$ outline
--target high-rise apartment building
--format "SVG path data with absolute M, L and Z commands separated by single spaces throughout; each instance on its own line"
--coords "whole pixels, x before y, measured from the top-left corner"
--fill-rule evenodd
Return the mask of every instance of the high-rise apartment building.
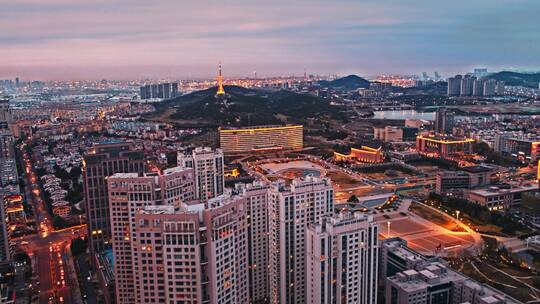
M 117 296 L 117 303 L 249 303 L 249 229 L 247 200 L 245 196 L 225 194 L 205 201 L 194 201 L 194 169 L 178 167 L 164 171 L 162 175 L 117 174 L 108 179 L 111 204 L 112 224 L 113 230 Z M 251 191 L 246 187 L 242 193 Z M 253 189 L 256 193 L 260 189 Z
M 497 81 L 493 79 L 489 79 L 484 82 L 483 91 L 483 95 L 486 96 L 493 96 L 497 93 L 496 92 Z
M 377 304 L 378 247 L 378 239 L 377 224 L 373 220 L 372 216 L 358 213 L 354 214 L 344 212 L 324 219 L 319 223 L 310 225 L 306 232 L 306 303 L 314 304 L 349 303 Z
M 196 196 L 198 199 L 205 200 L 221 195 L 224 191 L 224 165 L 223 152 L 219 149 L 213 150 L 207 147 L 204 148 L 198 147 L 191 152 L 191 154 L 178 154 L 178 165 L 187 168 L 193 168 L 195 176 Z
M 268 206 L 270 194 L 270 186 L 262 182 L 255 182 L 251 184 L 237 184 L 235 188 L 235 193 L 246 200 L 248 220 L 248 242 L 249 246 L 248 250 L 249 260 L 249 284 L 250 298 L 253 303 L 268 303 L 268 261 L 269 257 L 268 244 Z
M 84 157 L 83 164 L 83 182 L 84 196 L 86 204 L 86 214 L 89 243 L 91 252 L 96 253 L 109 246 L 111 237 L 109 204 L 107 186 L 107 178 L 116 173 L 126 173 L 130 172 L 143 173 L 145 169 L 144 156 L 143 152 L 134 150 L 132 144 L 128 142 L 111 141 L 96 144 Z
M 140 100 L 151 99 L 167 99 L 172 98 L 178 96 L 178 83 L 162 83 L 160 84 L 144 85 L 140 87 Z
M 173 168 L 164 171 L 161 175 L 153 173 L 142 175 L 138 173 L 117 173 L 110 176 L 107 180 L 113 251 L 115 263 L 115 278 L 117 303 L 140 303 L 135 300 L 144 295 L 145 285 L 140 285 L 139 276 L 145 277 L 146 271 L 157 271 L 153 265 L 148 265 L 140 259 L 147 257 L 147 253 L 136 246 L 141 236 L 137 234 L 135 216 L 139 210 L 149 206 L 166 206 L 175 209 L 180 208 L 181 202 L 189 201 L 194 199 L 193 169 Z M 160 276 L 155 276 L 156 283 Z M 152 296 L 147 293 L 147 297 Z M 155 303 L 158 301 L 150 301 Z
M 484 96 L 484 92 L 485 80 L 483 79 L 475 79 L 473 83 L 473 96 Z
M 282 183 L 273 184 L 270 191 L 269 216 L 269 291 L 270 303 L 291 304 L 301 304 L 306 303 L 306 290 L 307 286 L 305 249 L 306 245 L 306 232 L 308 225 L 319 222 L 322 218 L 333 214 L 334 204 L 334 194 L 330 178 L 321 178 L 308 177 L 304 179 L 294 180 L 289 186 Z
M 473 87 L 475 80 L 476 82 L 476 77 L 468 75 L 465 75 L 461 80 L 461 87 L 460 96 L 472 96 L 473 94 Z
M 0 128 L 0 159 L 14 159 L 15 157 L 15 139 L 12 133 L 9 129 L 5 128 Z
M 7 226 L 8 224 L 6 214 L 6 205 L 4 201 L 4 194 L 3 187 L 0 187 L 0 220 L 0 262 L 6 262 L 11 260 L 10 231 Z
M 11 122 L 11 118 L 9 102 L 9 98 L 5 97 L 0 97 L 0 123 L 9 123 Z
M 495 90 L 495 94 L 500 96 L 505 94 L 505 85 L 504 81 L 497 81 L 496 87 Z
M 460 75 L 455 75 L 457 76 L 448 78 L 448 82 L 447 93 L 448 96 L 459 96 L 461 93 L 461 84 L 462 76 Z
M 441 107 L 437 109 L 435 120 L 435 131 L 440 134 L 451 134 L 454 126 L 454 113 L 443 107 Z

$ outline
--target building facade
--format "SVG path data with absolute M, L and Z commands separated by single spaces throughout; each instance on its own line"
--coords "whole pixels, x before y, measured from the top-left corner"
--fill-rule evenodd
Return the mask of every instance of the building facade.
M 311 224 L 306 231 L 306 303 L 314 304 L 349 303 L 368 303 L 373 304 L 377 303 L 378 248 L 378 231 L 377 226 L 372 217 L 359 213 L 353 214 L 345 212 L 325 218 L 319 223 Z
M 354 162 L 355 161 L 365 163 L 380 163 L 384 162 L 384 155 L 382 147 L 377 148 L 373 148 L 365 146 L 358 148 L 351 148 L 351 152 L 349 154 L 345 154 L 334 152 L 334 157 L 336 161 Z
M 385 303 L 390 304 L 457 304 L 461 303 L 480 304 L 512 304 L 520 302 L 486 284 L 479 283 L 464 275 L 451 269 L 444 260 L 436 257 L 426 257 L 407 247 L 406 241 L 398 238 L 393 238 L 382 241 L 381 248 L 381 278 L 385 281 L 383 285 L 385 292 Z
M 108 194 L 107 187 L 107 178 L 116 173 L 126 173 L 130 172 L 141 173 L 145 171 L 144 157 L 143 152 L 135 151 L 131 143 L 127 142 L 104 142 L 94 146 L 91 151 L 84 156 L 82 173 L 83 177 L 83 184 L 87 224 L 90 249 L 92 253 L 98 252 L 105 248 L 110 247 L 111 232 L 110 231 L 110 215 Z
M 306 232 L 308 225 L 319 222 L 322 218 L 333 214 L 334 204 L 334 195 L 331 180 L 326 178 L 320 179 L 308 176 L 308 178 L 295 180 L 289 186 L 282 183 L 273 184 L 270 191 L 269 222 L 269 293 L 270 303 L 289 304 L 301 304 L 306 303 L 306 261 L 305 257 L 306 237 Z
M 454 113 L 443 107 L 442 108 L 438 108 L 436 112 L 435 123 L 435 131 L 439 134 L 451 134 L 454 126 Z
M 178 165 L 187 168 L 193 168 L 195 177 L 196 196 L 198 199 L 205 200 L 218 196 L 224 193 L 224 164 L 223 151 L 220 149 L 213 150 L 207 147 L 203 148 L 199 147 L 194 149 L 191 154 L 178 154 Z
M 303 126 L 299 125 L 291 126 L 263 126 L 234 129 L 220 129 L 219 134 L 220 146 L 224 153 L 240 153 L 273 150 L 297 150 L 303 148 Z
M 455 155 L 472 154 L 473 144 L 475 141 L 474 139 L 464 138 L 460 138 L 452 136 L 447 136 L 432 134 L 426 134 L 417 136 L 416 145 L 418 151 L 423 154 L 438 157 L 448 157 Z

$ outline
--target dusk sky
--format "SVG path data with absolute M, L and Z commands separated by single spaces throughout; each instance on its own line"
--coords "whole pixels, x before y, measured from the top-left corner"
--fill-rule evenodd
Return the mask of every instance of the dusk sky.
M 487 67 L 491 70 L 506 68 L 540 69 L 540 0 L 468 0 L 464 1 L 404 0 L 399 1 L 373 0 L 250 0 L 231 1 L 139 0 L 0 0 L 0 79 L 18 76 L 24 79 L 96 79 L 189 78 L 214 76 L 218 61 L 223 62 L 225 76 L 250 76 L 255 70 L 259 76 L 303 74 L 305 69 L 308 73 L 373 75 L 381 73 L 417 73 L 438 71 L 444 75 L 469 71 L 474 67 Z

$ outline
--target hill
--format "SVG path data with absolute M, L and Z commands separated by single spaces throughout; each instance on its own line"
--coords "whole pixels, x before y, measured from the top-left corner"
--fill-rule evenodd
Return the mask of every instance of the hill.
M 506 71 L 502 71 L 489 76 L 486 78 L 494 79 L 505 82 L 505 85 L 516 86 L 521 86 L 534 88 L 538 88 L 540 81 L 540 73 L 521 73 Z
M 288 91 L 273 91 L 258 89 L 250 89 L 234 86 L 226 86 L 227 97 L 223 99 L 215 98 L 216 87 L 199 91 L 162 102 L 156 105 L 156 111 L 145 116 L 147 119 L 172 122 L 179 125 L 197 127 L 238 126 L 244 126 L 291 123 L 304 123 L 310 119 L 320 119 L 325 118 L 342 120 L 346 116 L 341 112 L 342 108 L 332 105 L 326 100 L 310 95 L 296 93 Z
M 319 84 L 324 87 L 339 88 L 344 89 L 353 90 L 361 88 L 369 88 L 370 82 L 363 78 L 356 75 L 350 75 L 345 77 L 339 78 L 332 81 L 319 81 Z

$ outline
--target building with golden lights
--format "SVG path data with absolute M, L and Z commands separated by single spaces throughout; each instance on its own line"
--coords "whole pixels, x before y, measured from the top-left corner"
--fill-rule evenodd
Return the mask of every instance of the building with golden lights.
M 433 156 L 444 157 L 448 157 L 453 155 L 466 154 L 472 154 L 473 148 L 474 139 L 466 138 L 462 138 L 437 134 L 433 134 L 429 133 L 431 134 L 419 135 L 417 136 L 416 143 L 417 150 L 421 153 Z
M 303 125 L 293 125 L 289 126 L 258 126 L 246 128 L 241 128 L 229 129 L 219 128 L 220 147 L 224 153 L 239 153 L 263 151 L 276 150 L 295 150 L 303 148 Z
M 345 154 L 334 152 L 334 157 L 336 161 L 354 162 L 354 161 L 366 163 L 380 163 L 384 162 L 384 154 L 381 147 L 377 148 L 373 148 L 365 146 L 361 146 L 360 148 L 351 148 L 351 152 L 349 154 Z

